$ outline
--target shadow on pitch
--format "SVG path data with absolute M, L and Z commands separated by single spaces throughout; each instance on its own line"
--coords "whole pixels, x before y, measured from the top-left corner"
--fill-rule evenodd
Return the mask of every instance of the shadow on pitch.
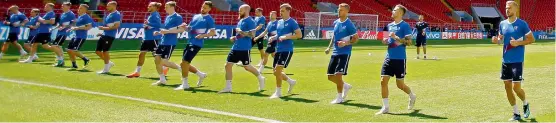
M 411 117 L 417 117 L 421 119 L 449 119 L 445 117 L 444 117 L 429 115 L 421 113 L 420 114 L 420 109 L 416 110 L 414 110 L 410 113 L 402 113 L 398 114 L 390 113 L 392 115 L 403 115 Z
M 250 96 L 263 97 L 269 97 L 270 95 L 263 94 L 262 92 L 266 91 L 264 90 L 260 90 L 262 91 L 252 92 L 231 92 L 231 94 L 235 94 L 246 95 Z
M 113 73 L 107 72 L 109 73 L 101 74 L 102 75 L 115 76 L 117 77 L 121 76 L 125 76 L 122 74 Z
M 362 108 L 372 109 L 376 110 L 381 109 L 381 106 L 377 106 L 365 104 L 359 103 L 349 103 L 353 101 L 354 100 L 348 100 L 343 103 L 341 103 L 341 105 L 350 106 L 352 106 Z
M 313 100 L 301 98 L 292 97 L 300 94 L 292 94 L 290 95 L 284 96 L 279 99 L 281 99 L 285 101 L 293 101 L 297 102 L 310 103 L 314 103 L 318 102 L 317 100 Z

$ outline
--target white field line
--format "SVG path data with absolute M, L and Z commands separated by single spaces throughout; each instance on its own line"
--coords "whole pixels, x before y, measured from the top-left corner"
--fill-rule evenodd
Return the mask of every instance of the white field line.
M 131 100 L 136 101 L 153 104 L 161 105 L 180 108 L 184 109 L 197 111 L 209 113 L 222 115 L 253 120 L 263 122 L 282 122 L 280 121 L 252 116 L 244 115 L 233 113 L 215 110 L 201 108 L 170 103 L 157 101 L 126 96 L 123 96 L 106 93 L 90 91 L 86 90 L 77 89 L 60 86 L 51 85 L 47 84 L 43 84 L 25 81 L 9 79 L 0 77 L 0 82 L 2 81 L 20 84 L 31 85 L 43 87 L 53 88 L 62 90 L 78 92 L 95 95 L 110 97 L 115 98 Z

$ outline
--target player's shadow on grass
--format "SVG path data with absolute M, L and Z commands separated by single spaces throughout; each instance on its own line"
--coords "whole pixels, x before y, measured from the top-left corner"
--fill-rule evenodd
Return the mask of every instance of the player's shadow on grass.
M 283 96 L 279 98 L 285 101 L 293 101 L 297 102 L 310 103 L 314 103 L 318 102 L 317 100 L 313 100 L 301 98 L 292 97 L 300 94 L 290 94 L 292 95 Z
M 535 119 L 537 118 L 531 118 L 529 122 L 539 122 Z M 522 122 L 527 122 L 525 121 L 519 121 Z
M 161 85 L 157 85 L 161 87 L 171 88 L 174 89 L 172 88 L 176 88 L 182 84 L 170 84 L 172 85 L 167 84 L 163 84 Z M 158 80 L 158 79 L 157 78 L 157 80 Z
M 362 108 L 372 109 L 377 110 L 382 108 L 379 106 L 370 105 L 366 104 L 358 103 L 349 103 L 353 101 L 354 100 L 348 100 L 343 103 L 340 103 L 342 104 L 340 105 L 351 106 Z
M 158 77 L 139 77 L 139 78 L 152 80 L 157 81 L 161 79 Z M 167 78 L 167 80 L 168 80 L 168 79 Z
M 123 74 L 111 73 L 109 72 L 101 75 L 115 76 L 125 76 Z
M 203 86 L 199 87 L 192 87 L 189 89 L 184 90 L 187 91 L 191 91 L 191 93 L 203 92 L 204 93 L 218 93 L 218 91 L 206 89 L 200 89 L 204 87 L 205 86 Z
M 411 117 L 417 117 L 421 119 L 449 119 L 445 117 L 444 117 L 429 115 L 421 113 L 420 114 L 420 109 L 416 109 L 418 110 L 414 110 L 410 113 L 399 113 L 401 114 L 389 113 L 392 115 L 405 115 Z
M 251 96 L 262 97 L 269 97 L 270 95 L 263 94 L 262 92 L 264 92 L 264 90 L 260 91 L 254 92 L 231 92 L 231 94 L 238 94 Z

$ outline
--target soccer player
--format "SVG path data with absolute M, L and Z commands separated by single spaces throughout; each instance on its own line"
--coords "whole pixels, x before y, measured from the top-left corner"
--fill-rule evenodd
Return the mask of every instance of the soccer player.
M 351 85 L 343 80 L 342 76 L 347 75 L 348 67 L 352 48 L 352 44 L 356 43 L 358 40 L 357 30 L 355 26 L 352 22 L 348 17 L 349 10 L 350 8 L 348 4 L 343 3 L 338 6 L 338 14 L 339 18 L 334 23 L 334 33 L 333 37 L 330 42 L 328 47 L 325 51 L 326 54 L 329 54 L 331 46 L 334 46 L 333 52 L 329 64 L 327 74 L 330 81 L 336 84 L 337 93 L 337 97 L 330 103 L 335 104 L 344 102 L 347 96 L 348 91 L 351 89 Z
M 498 44 L 502 40 L 504 45 L 503 50 L 502 65 L 501 78 L 504 83 L 507 97 L 510 104 L 513 108 L 513 116 L 509 119 L 510 121 L 521 120 L 521 116 L 519 112 L 518 106 L 516 104 L 516 99 L 513 92 L 523 101 L 524 118 L 529 118 L 531 113 L 530 114 L 529 104 L 526 99 L 525 92 L 521 87 L 521 83 L 523 82 L 523 66 L 525 49 L 525 45 L 527 45 L 535 42 L 534 36 L 527 23 L 523 20 L 517 17 L 517 12 L 519 12 L 519 6 L 516 2 L 512 1 L 508 1 L 506 4 L 506 14 L 508 18 L 500 23 L 499 26 L 500 31 L 498 36 L 492 38 L 492 43 Z
M 276 80 L 276 90 L 270 98 L 272 99 L 281 97 L 282 80 L 286 80 L 289 84 L 288 93 L 291 93 L 293 88 L 296 83 L 296 81 L 290 78 L 283 72 L 285 68 L 287 68 L 293 54 L 293 40 L 301 38 L 302 34 L 298 24 L 296 20 L 295 20 L 290 17 L 290 13 L 292 9 L 291 5 L 285 3 L 280 6 L 280 14 L 282 19 L 279 20 L 277 24 L 277 35 L 270 37 L 269 41 L 276 41 L 277 43 L 276 49 L 277 49 L 273 63 L 274 73 Z
M 250 50 L 252 46 L 252 38 L 255 37 L 255 27 L 256 29 L 255 21 L 249 16 L 250 6 L 246 4 L 242 4 L 239 9 L 239 21 L 236 28 L 237 35 L 230 38 L 230 40 L 234 43 L 230 52 L 227 58 L 227 62 L 225 66 L 226 78 L 226 84 L 225 88 L 218 93 L 224 93 L 232 91 L 232 68 L 234 63 L 242 62 L 243 68 L 251 73 L 256 76 L 259 82 L 259 91 L 264 90 L 264 84 L 265 78 L 257 70 L 257 69 L 250 65 Z
M 70 40 L 68 47 L 68 51 L 67 51 L 70 57 L 71 63 L 72 61 L 72 67 L 69 69 L 77 69 L 78 67 L 76 63 L 76 56 L 81 58 L 83 60 L 84 64 L 84 69 L 87 67 L 90 60 L 81 53 L 80 54 L 79 50 L 87 38 L 87 33 L 92 27 L 93 20 L 87 13 L 89 6 L 85 4 L 81 4 L 78 9 L 78 14 L 79 16 L 75 22 L 75 26 L 70 28 L 71 29 L 67 31 L 75 31 L 75 37 Z
M 9 20 L 4 22 L 5 25 L 9 25 L 9 32 L 7 40 L 4 42 L 0 53 L 0 59 L 1 59 L 3 55 L 8 49 L 10 44 L 14 46 L 19 50 L 21 57 L 22 57 L 28 54 L 27 53 L 17 41 L 18 41 L 18 37 L 20 33 L 20 27 L 25 25 L 29 20 L 27 18 L 23 13 L 19 12 L 19 10 L 18 6 L 14 5 L 12 5 L 9 9 L 9 10 L 11 14 Z
M 53 11 L 54 7 L 54 3 L 47 3 L 44 8 L 44 12 L 45 10 L 46 12 L 43 16 L 38 18 L 38 22 L 40 22 L 40 24 L 37 30 L 38 32 L 33 41 L 32 50 L 31 48 L 30 54 L 27 60 L 22 61 L 20 62 L 26 63 L 30 63 L 34 60 L 36 59 L 37 47 L 38 47 L 39 43 L 41 43 L 42 48 L 46 49 L 53 52 L 58 56 L 60 56 L 59 55 L 61 51 L 57 50 L 53 47 L 48 44 L 51 40 L 51 31 L 50 29 L 55 22 L 55 14 Z M 61 58 L 57 56 L 57 63 L 63 62 L 58 58 Z
M 174 90 L 181 90 L 189 88 L 188 79 L 189 72 L 195 73 L 199 78 L 197 83 L 197 87 L 201 86 L 202 82 L 207 76 L 207 74 L 202 72 L 195 67 L 191 65 L 193 59 L 201 49 L 203 46 L 205 37 L 210 37 L 216 35 L 215 26 L 215 21 L 209 13 L 213 5 L 211 1 L 205 1 L 201 8 L 201 13 L 194 15 L 188 26 L 183 23 L 181 28 L 187 28 L 189 41 L 184 50 L 181 64 L 182 72 L 182 84 Z
M 388 45 L 387 53 L 382 67 L 381 76 L 381 87 L 383 103 L 382 109 L 375 114 L 382 114 L 389 113 L 388 90 L 388 82 L 391 77 L 396 76 L 396 81 L 397 87 L 409 95 L 409 100 L 408 109 L 412 109 L 414 105 L 416 98 L 415 94 L 412 91 L 404 82 L 404 78 L 406 74 L 406 46 L 411 45 L 411 28 L 408 23 L 402 20 L 404 15 L 407 10 L 404 6 L 397 4 L 392 12 L 392 17 L 395 21 L 388 24 L 389 38 L 384 38 L 382 43 Z
M 415 28 L 417 32 L 416 37 L 416 44 L 415 44 L 417 51 L 417 55 L 416 59 L 419 59 L 420 57 L 420 49 L 422 46 L 423 50 L 424 56 L 423 58 L 425 59 L 427 58 L 426 53 L 426 30 L 429 26 L 429 24 L 428 23 L 424 21 L 424 17 L 423 15 L 419 15 L 419 22 L 416 23 Z
M 183 23 L 183 17 L 175 12 L 176 2 L 170 1 L 165 4 L 165 10 L 167 14 L 166 19 L 165 17 L 164 25 L 160 31 L 155 31 L 153 35 L 163 35 L 160 44 L 155 52 L 155 63 L 157 72 L 160 76 L 160 80 L 151 85 L 164 85 L 167 81 L 165 76 L 163 72 L 162 65 L 175 69 L 181 72 L 180 66 L 175 63 L 169 61 L 170 58 L 177 43 L 178 39 L 178 33 L 184 32 L 186 28 L 182 28 L 178 27 Z
M 125 76 L 129 78 L 140 77 L 140 72 L 145 60 L 145 55 L 149 52 L 155 52 L 161 37 L 159 36 L 154 36 L 154 32 L 156 31 L 160 31 L 162 24 L 160 15 L 158 11 L 161 6 L 161 3 L 155 2 L 151 2 L 148 6 L 148 12 L 150 12 L 150 14 L 146 19 L 144 22 L 143 26 L 145 30 L 145 35 L 142 42 L 140 49 L 140 53 L 138 57 L 137 67 L 135 71 L 127 76 Z
M 254 20 L 256 24 L 256 29 L 255 27 L 256 33 L 255 37 L 256 36 L 259 36 L 265 29 L 266 18 L 264 17 L 262 13 L 263 13 L 263 9 L 261 8 L 256 8 L 255 11 L 255 16 Z M 264 44 L 263 46 L 264 40 L 265 39 L 259 38 L 256 41 L 254 37 L 253 39 L 253 46 L 257 45 L 257 47 L 260 53 L 261 61 L 256 65 L 258 66 L 262 66 L 264 56 L 265 52 L 264 50 L 263 52 Z
M 31 11 L 29 21 L 27 24 L 27 27 L 30 29 L 27 41 L 24 42 L 24 49 L 28 50 L 26 51 L 31 51 L 32 49 L 32 44 L 37 34 L 37 28 L 38 28 L 40 24 L 38 21 L 40 10 L 35 8 L 34 7 Z M 32 60 L 35 60 L 39 58 L 36 54 L 31 58 L 36 58 Z
M 269 37 L 275 36 L 277 33 L 276 29 L 277 23 L 276 19 L 277 15 L 277 12 L 275 11 L 271 11 L 269 16 L 271 20 L 268 23 L 266 28 L 265 31 L 264 31 L 256 37 L 255 38 L 254 40 L 258 40 L 264 38 L 264 36 L 268 36 Z M 268 61 L 268 58 L 269 54 L 272 54 L 273 58 L 276 50 L 276 41 L 272 41 L 268 40 L 268 44 L 264 54 L 263 53 L 262 63 L 259 67 L 257 72 L 262 73 L 263 70 Z
M 56 59 L 57 57 L 58 61 L 56 65 L 55 63 L 54 66 L 60 67 L 64 66 L 64 58 L 63 53 L 62 46 L 66 39 L 68 34 L 67 30 L 71 28 L 71 24 L 74 22 L 76 18 L 74 13 L 70 10 L 71 4 L 70 2 L 64 2 L 61 7 L 63 11 L 64 12 L 60 15 L 60 19 L 58 24 L 56 27 L 58 30 L 57 35 L 55 39 L 52 43 L 52 46 L 55 50 L 57 54 Z
M 104 33 L 101 33 L 96 36 L 100 36 L 100 38 L 97 43 L 96 52 L 97 55 L 103 60 L 105 65 L 104 66 L 103 70 L 102 70 L 96 73 L 100 74 L 104 74 L 108 73 L 111 68 L 115 65 L 114 63 L 110 61 L 110 58 L 109 51 L 114 40 L 115 40 L 116 34 L 121 22 L 122 16 L 121 16 L 119 11 L 116 10 L 117 5 L 117 1 L 109 1 L 106 7 L 106 11 L 110 13 L 104 17 L 104 26 L 99 26 L 98 29 L 103 30 L 104 30 Z

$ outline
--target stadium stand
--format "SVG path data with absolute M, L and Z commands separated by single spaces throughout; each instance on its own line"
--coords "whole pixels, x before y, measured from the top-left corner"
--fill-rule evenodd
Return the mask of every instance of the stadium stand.
M 390 8 L 397 4 L 401 4 L 405 6 L 414 13 L 424 15 L 428 22 L 438 25 L 446 25 L 445 23 L 451 23 L 447 25 L 460 24 L 463 25 L 476 23 L 454 21 L 450 16 L 452 10 L 456 10 L 465 11 L 471 14 L 471 5 L 489 5 L 498 8 L 502 14 L 505 14 L 505 2 L 508 0 L 242 0 L 253 8 L 261 7 L 265 10 L 264 16 L 268 16 L 268 11 L 279 11 L 278 5 L 285 3 L 289 3 L 295 8 L 292 12 L 292 17 L 296 18 L 302 25 L 305 12 L 319 12 L 314 6 L 319 2 L 327 2 L 336 4 L 345 3 L 351 4 L 351 13 L 374 14 L 379 15 L 379 27 L 391 21 L 390 17 L 391 13 Z M 554 28 L 554 6 L 553 1 L 541 0 L 535 0 L 521 3 L 520 17 L 528 22 L 532 29 L 537 30 L 545 30 L 548 28 Z M 146 7 L 150 1 L 154 1 L 163 3 L 170 0 L 118 0 L 119 5 L 119 9 L 122 13 L 124 22 L 137 23 L 142 23 L 146 14 Z M 31 8 L 43 8 L 45 0 L 5 0 L 0 3 L 0 15 L 6 15 L 8 7 L 15 4 L 19 6 L 24 13 L 29 13 Z M 199 6 L 205 0 L 177 0 L 178 4 L 178 12 L 184 15 L 184 19 L 187 23 L 191 18 L 191 14 L 199 13 Z M 237 20 L 237 12 L 214 9 L 210 12 L 216 20 L 216 24 L 222 24 L 233 25 Z M 99 12 L 95 12 L 98 22 L 102 20 L 97 18 L 104 16 L 102 11 L 106 8 L 102 4 L 98 6 Z M 72 10 L 76 10 L 79 5 L 73 5 Z M 406 20 L 412 24 L 417 20 Z M 161 8 L 162 17 L 166 17 Z M 56 8 L 59 8 L 60 4 L 56 4 Z M 60 13 L 60 10 L 55 11 Z M 446 6 L 443 2 L 446 2 Z

